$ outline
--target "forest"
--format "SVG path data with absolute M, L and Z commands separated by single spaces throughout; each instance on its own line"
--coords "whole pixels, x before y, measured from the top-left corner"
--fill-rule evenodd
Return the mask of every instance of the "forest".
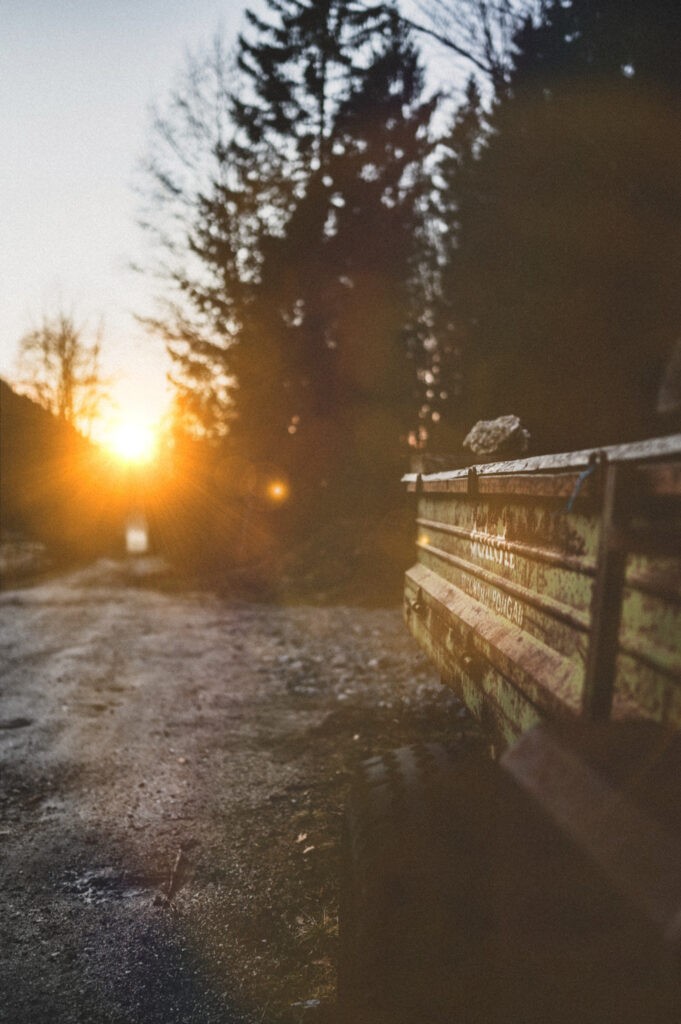
M 362 481 L 367 500 L 381 494 L 414 450 L 455 453 L 475 420 L 515 412 L 528 428 L 535 452 L 627 441 L 665 430 L 655 410 L 660 379 L 679 332 L 681 244 L 681 11 L 676 3 L 600 0 L 554 0 L 536 5 L 469 2 L 424 5 L 432 14 L 450 12 L 448 41 L 469 59 L 451 60 L 459 103 L 427 92 L 419 45 L 425 34 L 401 17 L 398 6 L 342 0 L 267 0 L 267 18 L 249 12 L 233 66 L 219 45 L 192 61 L 165 109 L 158 112 L 147 170 L 145 223 L 165 285 L 165 306 L 156 323 L 174 359 L 179 424 L 253 465 L 274 465 L 309 502 L 336 504 L 349 494 L 347 480 Z
M 660 405 L 660 385 L 678 342 L 681 316 L 681 6 L 666 0 L 423 0 L 420 17 L 406 18 L 398 4 L 351 0 L 268 0 L 248 13 L 233 55 L 219 41 L 189 58 L 172 94 L 156 110 L 138 190 L 149 260 L 138 269 L 158 280 L 159 307 L 146 326 L 165 343 L 172 359 L 173 425 L 161 470 L 167 487 L 155 513 L 157 543 L 205 567 L 240 548 L 265 559 L 334 522 L 356 536 L 360 511 L 386 536 L 385 524 L 400 521 L 400 479 L 412 456 L 464 460 L 463 439 L 476 421 L 515 413 L 529 432 L 533 454 L 599 446 L 667 433 L 678 425 L 678 406 Z M 451 89 L 429 88 L 425 55 L 435 44 L 451 62 Z

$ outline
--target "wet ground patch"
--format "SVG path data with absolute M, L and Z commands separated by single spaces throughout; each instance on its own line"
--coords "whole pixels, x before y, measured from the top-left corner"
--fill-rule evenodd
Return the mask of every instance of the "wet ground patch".
M 133 899 L 148 895 L 151 888 L 160 884 L 161 877 L 154 880 L 110 867 L 86 868 L 80 871 L 69 871 L 62 887 L 65 894 L 89 904 L 99 904 L 114 901 Z

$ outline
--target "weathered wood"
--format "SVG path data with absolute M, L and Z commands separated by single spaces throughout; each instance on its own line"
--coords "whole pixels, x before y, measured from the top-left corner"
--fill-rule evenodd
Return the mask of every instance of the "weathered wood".
M 468 469 L 419 476 L 417 524 L 417 565 L 407 574 L 407 599 L 415 601 L 417 586 L 423 615 L 408 615 L 410 628 L 437 664 L 443 676 L 481 719 L 492 721 L 508 741 L 539 718 L 584 710 L 589 717 L 607 716 L 613 706 L 615 717 L 638 716 L 681 727 L 681 435 L 609 449 L 600 454 L 589 451 L 476 467 L 473 489 Z M 554 674 L 551 653 L 569 667 L 570 687 L 566 698 L 560 672 Z M 475 631 L 484 611 L 497 628 L 483 641 Z M 471 674 L 465 661 L 475 647 L 477 671 Z M 509 648 L 509 630 L 515 638 Z
M 600 449 L 586 449 L 574 452 L 529 457 L 517 460 L 482 464 L 475 467 L 478 475 L 482 475 L 535 473 L 543 471 L 555 472 L 586 468 L 595 453 L 602 452 L 608 462 L 653 460 L 681 457 L 681 433 L 629 444 L 610 446 Z M 421 475 L 424 482 L 445 481 L 467 476 L 468 467 L 453 470 Z M 418 474 L 410 473 L 403 476 L 403 482 L 412 484 Z

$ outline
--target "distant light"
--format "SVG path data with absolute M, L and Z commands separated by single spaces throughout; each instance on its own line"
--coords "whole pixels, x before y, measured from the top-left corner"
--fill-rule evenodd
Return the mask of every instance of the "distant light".
M 128 554 L 146 554 L 149 548 L 148 527 L 145 517 L 141 515 L 132 515 L 126 524 L 126 550 Z
M 284 502 L 288 497 L 289 493 L 289 489 L 286 483 L 279 480 L 271 481 L 267 488 L 267 495 L 272 502 L 279 503 Z

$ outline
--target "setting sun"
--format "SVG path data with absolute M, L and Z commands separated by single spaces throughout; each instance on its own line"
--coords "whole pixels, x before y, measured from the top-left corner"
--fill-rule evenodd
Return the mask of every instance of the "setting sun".
M 136 418 L 127 417 L 120 419 L 113 423 L 107 432 L 105 442 L 108 449 L 122 462 L 139 465 L 150 462 L 155 455 L 157 439 L 156 432 L 151 424 Z

